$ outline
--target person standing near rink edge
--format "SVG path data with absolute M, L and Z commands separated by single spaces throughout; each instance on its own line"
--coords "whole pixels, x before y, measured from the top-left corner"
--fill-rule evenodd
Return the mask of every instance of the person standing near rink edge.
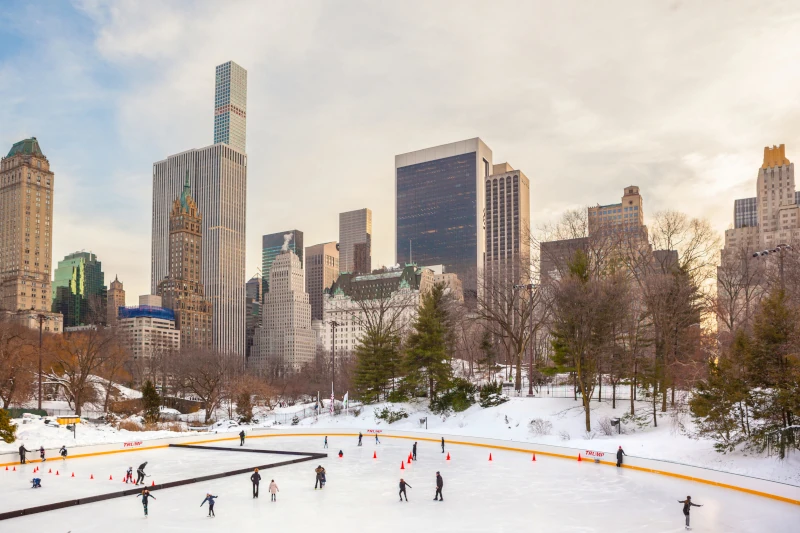
M 23 444 L 19 446 L 19 450 L 20 464 L 26 464 L 26 453 L 31 453 L 31 451 L 26 449 Z
M 683 511 L 684 516 L 685 514 L 685 526 L 686 530 L 691 530 L 690 523 L 690 510 L 692 506 L 702 507 L 702 505 L 696 504 L 691 501 L 691 496 L 687 496 L 685 500 L 677 502 L 684 504 Z
M 413 446 L 412 447 L 412 458 L 415 462 L 417 459 L 417 442 L 414 442 Z
M 326 435 L 324 438 L 324 448 L 327 449 L 328 447 L 328 438 Z
M 619 448 L 616 454 L 617 461 L 616 466 L 620 468 L 623 462 L 623 455 L 627 455 L 624 451 L 620 445 Z
M 253 473 L 250 479 L 252 483 L 253 487 L 253 498 L 259 498 L 259 485 L 261 478 L 258 468 L 255 468 Z
M 243 446 L 245 441 L 245 433 L 243 429 L 239 434 L 240 440 L 240 446 Z
M 444 453 L 445 444 L 445 440 L 442 436 L 441 443 L 442 453 Z
M 362 440 L 363 436 L 361 432 L 359 432 L 358 439 L 358 446 L 362 446 Z

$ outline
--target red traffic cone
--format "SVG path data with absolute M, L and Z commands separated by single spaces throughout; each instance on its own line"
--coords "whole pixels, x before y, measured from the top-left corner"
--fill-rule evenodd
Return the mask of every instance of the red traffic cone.
M 113 480 L 113 476 L 111 474 L 109 477 L 109 480 Z
M 373 459 L 376 459 L 377 458 L 376 451 L 374 451 L 373 454 Z
M 401 461 L 401 468 L 400 468 L 401 470 L 405 469 L 404 463 L 405 465 L 405 463 Z
M 407 463 L 410 465 L 412 461 L 412 459 L 413 458 L 409 457 L 408 456 Z
M 532 458 L 532 462 L 535 462 L 536 460 L 535 453 L 534 453 Z
M 59 475 L 59 471 L 57 469 L 56 475 L 58 476 Z
M 14 471 L 16 471 L 16 467 L 14 465 L 13 470 Z
M 75 477 L 74 472 L 71 474 L 72 479 L 73 478 Z
M 491 463 L 492 459 L 492 455 L 490 452 L 489 459 L 488 459 Z
M 449 461 L 451 460 L 449 452 L 447 454 L 446 460 Z
M 52 473 L 52 469 L 49 469 L 48 473 L 50 473 L 48 474 Z
M 6 472 L 7 471 L 9 470 L 7 465 L 5 468 Z
M 90 480 L 93 480 L 94 478 L 92 473 L 90 476 Z
M 155 482 L 153 481 L 152 480 L 151 486 L 155 486 Z
M 578 462 L 581 462 L 582 460 L 580 453 L 579 452 L 578 459 L 577 458 Z

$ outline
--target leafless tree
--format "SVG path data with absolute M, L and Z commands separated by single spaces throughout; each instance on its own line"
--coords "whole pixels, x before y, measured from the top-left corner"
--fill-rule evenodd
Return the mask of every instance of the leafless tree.
M 0 310 L 0 400 L 3 408 L 8 409 L 12 403 L 22 403 L 32 397 L 34 388 L 33 382 L 37 372 L 35 338 L 32 330 L 21 324 L 9 314 Z
M 753 257 L 753 253 L 743 246 L 737 246 L 723 252 L 720 256 L 720 264 L 717 268 L 717 277 L 716 292 L 711 295 L 710 305 L 716 315 L 720 335 L 726 338 L 724 344 L 728 345 L 732 337 L 739 328 L 748 329 L 752 324 L 752 318 L 765 291 L 765 262 Z
M 238 358 L 234 355 L 190 347 L 181 349 L 172 359 L 171 373 L 175 381 L 176 388 L 183 393 L 189 393 L 200 399 L 205 409 L 205 422 L 209 421 L 225 396 L 230 377 L 240 366 Z

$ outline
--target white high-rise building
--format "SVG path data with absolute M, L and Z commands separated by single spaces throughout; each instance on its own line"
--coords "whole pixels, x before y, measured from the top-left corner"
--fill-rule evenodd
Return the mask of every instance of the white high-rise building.
M 242 153 L 246 152 L 246 119 L 247 97 L 247 71 L 236 63 L 230 61 L 216 67 L 214 130 L 214 144 L 222 143 L 231 146 Z
M 253 346 L 248 364 L 252 369 L 262 373 L 273 372 L 296 371 L 313 360 L 315 349 L 314 334 L 311 327 L 311 306 L 308 295 L 304 290 L 304 274 L 299 258 L 288 247 L 274 259 L 271 267 L 269 283 L 270 291 L 264 295 L 261 326 L 256 329 Z
M 372 213 L 370 209 L 365 208 L 339 214 L 339 266 L 340 272 L 357 273 L 367 274 L 371 272 L 371 249 Z

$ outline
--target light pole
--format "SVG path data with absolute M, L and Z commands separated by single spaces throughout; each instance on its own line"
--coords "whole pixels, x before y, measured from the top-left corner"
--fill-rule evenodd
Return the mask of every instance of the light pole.
M 794 250 L 789 244 L 777 244 L 775 248 L 753 253 L 753 257 L 757 259 L 761 257 L 777 254 L 779 259 L 779 273 L 781 290 L 784 290 L 785 283 L 784 274 L 784 253 Z
M 529 314 L 529 325 L 533 339 L 530 352 L 529 365 L 529 384 L 528 397 L 533 395 L 532 379 L 535 344 L 535 331 L 533 327 L 533 315 L 534 307 L 533 303 L 534 291 L 537 285 L 532 283 L 530 284 L 513 285 L 515 289 L 527 289 L 530 296 L 530 304 L 531 308 Z
M 43 323 L 45 320 L 49 321 L 50 317 L 41 313 L 34 314 L 29 317 L 38 320 L 39 324 L 39 338 L 38 361 L 38 392 L 37 409 L 42 410 L 42 357 L 43 335 Z M 35 311 L 35 307 L 31 307 L 31 311 Z
M 332 395 L 335 381 L 335 337 L 336 329 L 340 324 L 336 321 L 331 321 L 332 331 Z

